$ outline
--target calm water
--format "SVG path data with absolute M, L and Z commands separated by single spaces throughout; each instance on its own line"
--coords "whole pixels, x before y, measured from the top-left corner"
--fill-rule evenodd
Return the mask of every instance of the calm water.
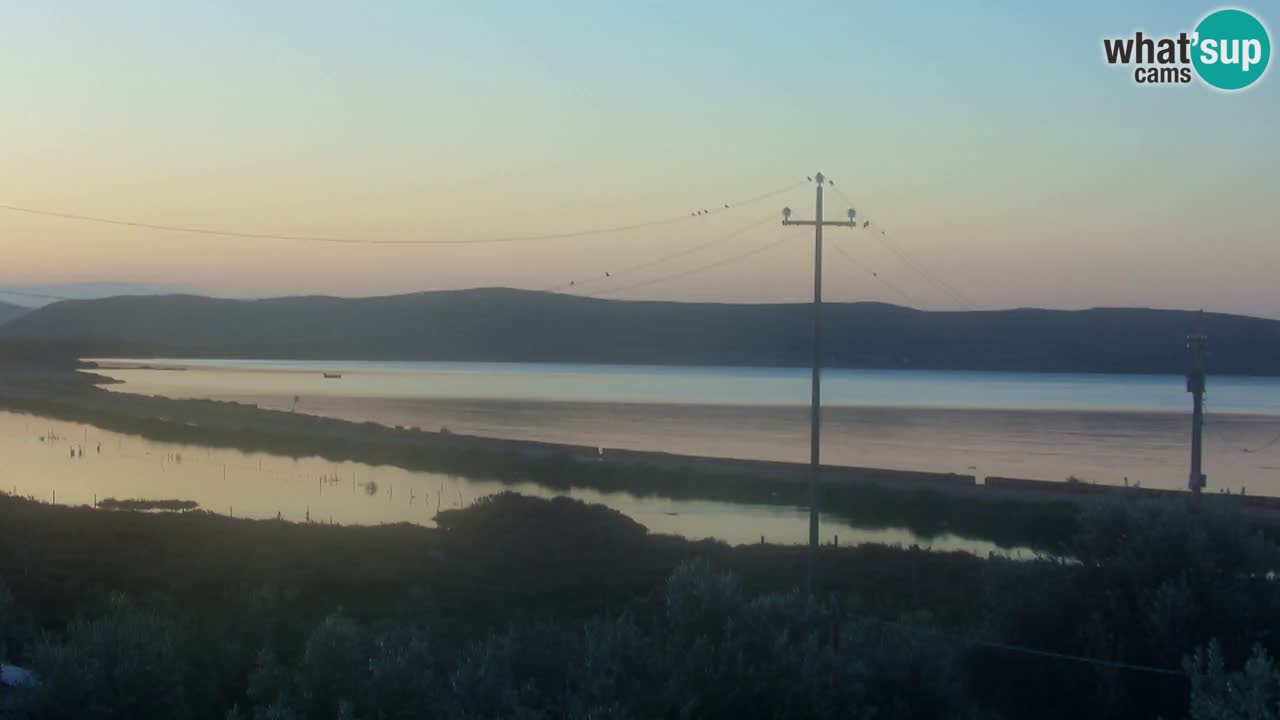
M 566 495 L 617 509 L 656 532 L 698 539 L 712 537 L 734 544 L 759 542 L 762 535 L 770 542 L 799 544 L 807 541 L 807 511 L 799 508 L 634 497 L 624 493 L 602 493 L 585 490 L 554 492 L 533 484 L 507 484 L 358 463 L 338 463 L 315 457 L 296 459 L 275 455 L 151 441 L 86 425 L 0 411 L 0 455 L 6 459 L 0 474 L 0 490 L 65 505 L 90 505 L 105 498 L 184 499 L 197 501 L 203 510 L 240 517 L 265 518 L 361 525 L 402 522 L 433 526 L 437 510 L 466 506 L 477 498 L 505 490 L 543 497 Z M 823 517 L 823 537 L 839 536 L 841 543 L 874 542 L 962 550 L 983 555 L 997 549 L 994 544 L 947 535 L 924 539 L 904 529 L 856 528 L 837 518 Z
M 483 435 L 701 455 L 808 461 L 808 374 L 804 369 L 651 367 L 469 363 L 294 362 L 206 360 L 116 360 L 116 366 L 146 363 L 185 370 L 109 368 L 100 372 L 125 382 L 113 390 L 180 397 L 232 400 L 346 419 Z M 1181 376 L 1078 375 L 1066 374 L 830 370 L 824 376 L 823 461 L 836 464 L 1063 480 L 1071 475 L 1089 482 L 1183 488 L 1186 484 L 1190 401 Z M 1280 442 L 1268 444 L 1280 437 L 1280 378 L 1210 377 L 1205 462 L 1211 488 L 1280 496 Z M 323 372 L 342 373 L 342 379 L 324 379 Z
M 180 374 L 171 371 L 115 369 L 104 373 L 135 385 L 134 391 L 158 394 L 184 392 L 289 393 L 313 397 L 320 396 L 380 398 L 770 406 L 807 405 L 809 398 L 809 370 L 790 368 L 671 367 L 564 364 L 315 361 L 195 360 L 100 360 L 103 364 L 160 366 L 186 369 Z M 858 406 L 1027 410 L 1062 410 L 1183 412 L 1190 406 L 1182 376 L 1054 374 L 910 370 L 826 370 L 823 377 L 823 403 L 829 407 Z M 1280 378 L 1215 377 L 1210 380 L 1210 400 L 1215 412 L 1280 416 Z M 343 379 L 324 381 L 323 372 L 342 372 Z

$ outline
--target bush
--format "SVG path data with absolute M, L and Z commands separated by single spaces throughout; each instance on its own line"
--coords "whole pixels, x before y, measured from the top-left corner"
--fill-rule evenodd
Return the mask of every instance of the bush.
M 474 641 L 455 656 L 434 656 L 426 629 L 391 624 L 376 633 L 339 614 L 326 619 L 312 632 L 291 673 L 273 654 L 265 651 L 249 685 L 254 718 L 408 718 L 434 715 L 461 718 L 608 718 L 699 717 L 772 718 L 874 717 L 878 719 L 961 717 L 972 714 L 972 703 L 956 681 L 958 652 L 931 633 L 908 634 L 872 621 L 853 621 L 836 628 L 831 613 L 807 594 L 796 592 L 746 598 L 736 578 L 698 561 L 675 570 L 662 592 L 618 614 L 581 623 L 529 618 Z
M 34 647 L 32 665 L 40 684 L 29 698 L 34 715 L 42 718 L 88 720 L 115 718 L 174 720 L 188 716 L 184 693 L 183 660 L 179 651 L 182 640 L 181 628 L 169 619 L 138 607 L 121 596 L 113 596 L 105 614 L 94 620 L 77 620 L 70 625 L 64 640 L 43 640 Z
M 378 718 L 386 720 L 421 718 L 433 716 L 440 702 L 443 690 L 436 674 L 436 661 L 429 633 L 424 628 L 410 627 L 391 627 L 375 638 L 368 666 L 368 691 L 365 698 L 367 711 L 360 717 Z
M 305 645 L 296 675 L 296 681 L 301 707 L 309 718 L 334 714 L 340 705 L 359 700 L 367 683 L 367 670 L 370 651 L 365 632 L 353 621 L 339 613 L 325 618 L 313 632 Z
M 250 678 L 248 695 L 255 720 L 272 717 L 335 718 L 346 716 L 386 720 L 431 716 L 438 700 L 439 690 L 434 670 L 435 662 L 428 634 L 419 627 L 390 625 L 380 632 L 373 632 L 338 612 L 323 619 L 315 628 L 300 651 L 295 670 L 291 671 L 270 648 L 264 649 Z
M 537 624 L 490 640 L 465 662 L 453 679 L 462 717 L 488 716 L 649 717 L 813 718 L 834 717 L 908 718 L 963 717 L 973 706 L 955 681 L 957 652 L 935 641 L 904 637 L 894 629 L 872 622 L 851 622 L 839 628 L 839 650 L 833 642 L 833 615 L 807 594 L 797 592 L 746 598 L 736 578 L 696 561 L 676 569 L 661 596 L 615 617 L 587 622 L 579 633 Z
M 1280 671 L 1265 650 L 1256 645 L 1241 672 L 1227 673 L 1219 644 L 1213 641 L 1205 650 L 1199 650 L 1183 664 L 1191 680 L 1190 720 L 1280 720 Z
M 35 636 L 35 626 L 30 614 L 25 612 L 18 607 L 12 595 L 5 586 L 0 585 L 0 661 L 15 662 L 19 659 Z
M 579 638 L 569 629 L 552 622 L 533 621 L 511 626 L 506 631 L 486 637 L 462 656 L 450 678 L 453 710 L 456 716 L 466 718 L 511 717 L 565 717 L 573 704 L 568 678 L 579 657 Z
M 1082 515 L 1079 534 L 1071 546 L 1069 559 L 1024 563 L 993 563 L 989 603 L 991 633 L 1004 642 L 1078 655 L 1172 669 L 1180 667 L 1183 657 L 1216 638 L 1227 658 L 1242 661 L 1254 643 L 1268 634 L 1280 607 L 1280 596 L 1270 574 L 1280 568 L 1278 547 L 1234 514 L 1189 500 L 1109 504 L 1091 508 Z M 1178 678 L 1051 660 L 1006 656 L 988 656 L 981 664 L 989 688 L 1016 706 L 1005 708 L 1012 714 L 1027 712 L 1065 717 L 1135 717 L 1176 716 L 1185 711 L 1186 683 Z M 1039 707 L 1049 692 L 1072 701 L 1047 708 Z
M 643 539 L 647 533 L 647 528 L 617 510 L 565 497 L 556 497 L 549 500 L 508 492 L 478 498 L 467 508 L 443 511 L 436 516 L 436 523 L 454 539 L 466 541 L 470 546 L 497 547 L 509 552 L 511 548 L 529 545 L 549 551 L 564 547 L 575 547 L 583 543 L 608 546 L 631 545 Z

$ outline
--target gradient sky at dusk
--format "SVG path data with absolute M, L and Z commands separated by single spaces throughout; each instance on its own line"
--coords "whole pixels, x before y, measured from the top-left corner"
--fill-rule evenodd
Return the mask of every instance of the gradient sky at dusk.
M 1280 79 L 1274 70 L 1249 92 L 1227 95 L 1199 86 L 1139 87 L 1129 71 L 1103 62 L 1102 37 L 1187 31 L 1215 5 L 1179 1 L 1042 3 L 485 2 L 50 2 L 0 2 L 0 204 L 148 221 L 266 232 L 388 239 L 458 239 L 551 232 L 680 216 L 771 190 L 822 169 L 907 252 L 953 285 L 976 307 L 1140 305 L 1214 309 L 1279 317 Z M 96 280 L 175 284 L 227 295 L 310 293 L 361 295 L 483 285 L 541 288 L 593 278 L 701 243 L 791 206 L 804 218 L 813 214 L 811 187 L 689 222 L 616 234 L 523 244 L 466 246 L 337 246 L 191 236 L 0 212 L 0 287 Z M 812 246 L 804 232 L 769 223 L 697 253 L 590 286 L 599 292 L 701 266 L 787 236 L 795 240 L 736 264 L 616 294 L 621 297 L 742 301 L 803 300 L 808 294 Z M 925 307 L 958 308 L 962 303 L 924 280 L 867 232 L 830 230 L 829 238 Z M 903 299 L 833 254 L 826 281 L 833 299 Z M 1280 24 L 1273 5 L 1246 5 L 1273 28 Z M 831 195 L 828 215 L 843 216 L 844 202 Z

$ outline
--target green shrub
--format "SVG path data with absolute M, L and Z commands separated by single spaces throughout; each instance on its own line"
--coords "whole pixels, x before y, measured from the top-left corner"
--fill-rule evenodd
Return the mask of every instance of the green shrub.
M 0 661 L 15 662 L 22 657 L 28 646 L 35 636 L 35 626 L 30 614 L 19 608 L 13 596 L 4 585 L 0 584 Z
M 179 651 L 182 643 L 182 629 L 172 620 L 137 606 L 121 596 L 113 596 L 105 614 L 97 619 L 75 621 L 68 628 L 65 639 L 45 639 L 35 646 L 31 663 L 40 683 L 30 699 L 33 714 L 42 718 L 88 720 L 115 718 L 133 718 L 137 720 L 178 720 L 188 715 L 184 692 L 183 661 Z
M 993 562 L 989 590 L 990 633 L 1005 642 L 1071 654 L 1176 670 L 1186 655 L 1217 637 L 1226 658 L 1242 661 L 1254 643 L 1268 636 L 1280 609 L 1280 595 L 1271 574 L 1280 568 L 1280 549 L 1235 513 L 1190 500 L 1110 503 L 1085 511 L 1067 559 L 1025 563 Z M 1174 716 L 1185 712 L 1186 682 L 1175 677 L 996 652 L 977 661 L 988 695 L 999 696 L 1009 713 L 1035 712 L 1045 717 L 1139 717 Z M 1067 700 L 1046 708 L 1039 707 L 1050 694 Z
M 1213 641 L 1206 649 L 1199 650 L 1183 664 L 1191 680 L 1190 720 L 1280 720 L 1280 671 L 1265 650 L 1256 646 L 1240 672 L 1227 672 L 1220 645 Z

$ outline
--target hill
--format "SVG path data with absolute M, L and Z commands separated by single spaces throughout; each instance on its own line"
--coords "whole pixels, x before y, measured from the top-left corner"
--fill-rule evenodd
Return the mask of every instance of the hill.
M 0 355 L 66 355 L 116 357 L 205 357 L 295 359 L 437 360 L 791 366 L 810 363 L 811 306 L 804 304 L 729 304 L 617 301 L 507 289 L 477 289 L 368 298 L 296 297 L 248 301 L 185 296 L 124 297 L 55 303 L 0 326 Z M 1179 373 L 1186 367 L 1185 336 L 1201 325 L 1211 337 L 1211 371 L 1225 374 L 1280 375 L 1280 321 L 1230 315 L 1169 310 L 1107 308 L 1076 311 L 1025 309 L 993 311 L 929 312 L 876 303 L 832 303 L 825 308 L 826 365 L 853 367 L 1092 372 Z
M 3 324 L 30 311 L 28 308 L 4 302 L 0 302 L 0 324 Z

